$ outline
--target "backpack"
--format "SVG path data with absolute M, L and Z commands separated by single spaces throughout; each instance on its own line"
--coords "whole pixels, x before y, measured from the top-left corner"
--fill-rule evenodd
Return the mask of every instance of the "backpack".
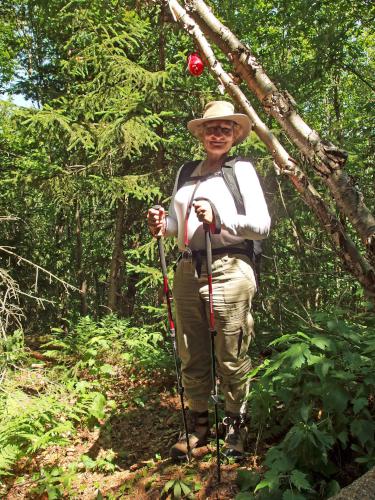
M 222 176 L 234 200 L 238 215 L 246 215 L 245 207 L 236 176 L 234 170 L 235 163 L 240 160 L 248 160 L 248 158 L 236 157 L 230 157 L 221 168 Z M 262 244 L 261 240 L 251 240 L 245 239 L 248 248 L 249 256 L 253 264 L 257 283 L 259 289 L 260 268 L 262 253 Z M 192 176 L 194 170 L 200 162 L 200 160 L 194 160 L 183 164 L 177 182 L 177 192 L 187 181 L 197 179 L 200 177 Z

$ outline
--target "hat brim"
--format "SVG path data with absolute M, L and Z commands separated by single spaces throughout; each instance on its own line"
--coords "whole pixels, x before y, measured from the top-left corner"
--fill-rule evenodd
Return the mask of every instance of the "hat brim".
M 252 128 L 252 124 L 248 116 L 244 114 L 236 113 L 231 115 L 215 116 L 207 118 L 193 119 L 187 123 L 187 128 L 195 137 L 200 138 L 199 132 L 201 125 L 207 122 L 219 120 L 232 121 L 240 126 L 240 131 L 239 135 L 233 145 L 236 145 L 244 141 L 249 134 Z

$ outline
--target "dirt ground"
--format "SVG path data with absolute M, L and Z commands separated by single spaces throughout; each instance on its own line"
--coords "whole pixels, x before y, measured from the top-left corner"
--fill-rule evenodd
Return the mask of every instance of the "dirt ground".
M 238 468 L 258 469 L 258 457 L 250 452 L 246 460 L 239 464 L 222 464 L 221 469 L 222 478 L 220 484 L 217 483 L 217 471 L 214 438 L 211 445 L 195 451 L 192 461 L 188 464 L 174 464 L 168 457 L 168 450 L 178 436 L 182 423 L 179 397 L 174 392 L 174 378 L 161 372 L 152 375 L 139 373 L 135 377 L 130 373 L 122 374 L 108 395 L 108 399 L 116 400 L 116 408 L 104 422 L 90 430 L 86 428 L 79 429 L 67 447 L 51 447 L 31 459 L 19 464 L 16 476 L 7 480 L 8 491 L 5 498 L 9 500 L 34 499 L 45 499 L 50 498 L 47 493 L 35 493 L 35 482 L 33 472 L 46 468 L 58 467 L 68 470 L 69 464 L 79 463 L 68 490 L 61 486 L 57 498 L 75 498 L 84 500 L 105 498 L 112 499 L 122 498 L 143 499 L 171 498 L 167 493 L 163 495 L 162 491 L 168 481 L 180 479 L 191 487 L 193 498 L 202 499 L 233 499 L 238 491 L 235 480 Z M 80 462 L 80 457 L 87 454 L 93 461 L 107 456 L 109 452 L 114 458 L 115 472 L 87 470 Z M 256 435 L 250 440 L 254 449 Z

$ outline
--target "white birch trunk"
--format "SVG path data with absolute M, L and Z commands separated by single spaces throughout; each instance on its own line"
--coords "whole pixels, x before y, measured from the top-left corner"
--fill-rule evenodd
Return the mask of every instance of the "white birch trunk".
M 295 103 L 287 91 L 280 91 L 267 75 L 248 47 L 241 43 L 230 30 L 217 19 L 203 0 L 185 0 L 186 8 L 207 36 L 225 53 L 231 61 L 237 74 L 245 81 L 249 88 L 260 101 L 267 113 L 274 117 L 303 154 L 331 191 L 339 209 L 350 221 L 366 247 L 370 261 L 375 267 L 375 219 L 364 203 L 363 197 L 349 177 L 342 169 L 346 161 L 347 153 L 329 142 L 322 140 L 317 132 L 311 129 L 295 110 Z
M 360 253 L 345 231 L 343 226 L 333 213 L 329 209 L 306 175 L 298 167 L 296 163 L 289 155 L 285 149 L 260 118 L 238 86 L 234 82 L 230 75 L 226 73 L 214 54 L 200 27 L 181 5 L 177 0 L 169 0 L 169 6 L 175 20 L 193 37 L 209 66 L 210 70 L 219 82 L 224 85 L 226 90 L 253 122 L 253 129 L 258 136 L 266 145 L 280 171 L 287 175 L 305 202 L 314 212 L 330 239 L 333 247 L 344 266 L 361 284 L 371 298 L 375 301 L 375 272 L 369 263 Z

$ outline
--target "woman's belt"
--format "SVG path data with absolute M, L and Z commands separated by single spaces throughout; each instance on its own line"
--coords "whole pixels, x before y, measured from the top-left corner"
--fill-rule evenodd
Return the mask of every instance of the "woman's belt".
M 180 260 L 194 261 L 198 277 L 200 277 L 201 273 L 202 262 L 202 258 L 207 256 L 206 250 L 195 250 L 187 249 L 179 254 L 176 264 L 177 265 Z M 212 255 L 227 255 L 242 254 L 247 256 L 250 258 L 249 250 L 245 248 L 241 248 L 229 246 L 225 247 L 212 248 Z

